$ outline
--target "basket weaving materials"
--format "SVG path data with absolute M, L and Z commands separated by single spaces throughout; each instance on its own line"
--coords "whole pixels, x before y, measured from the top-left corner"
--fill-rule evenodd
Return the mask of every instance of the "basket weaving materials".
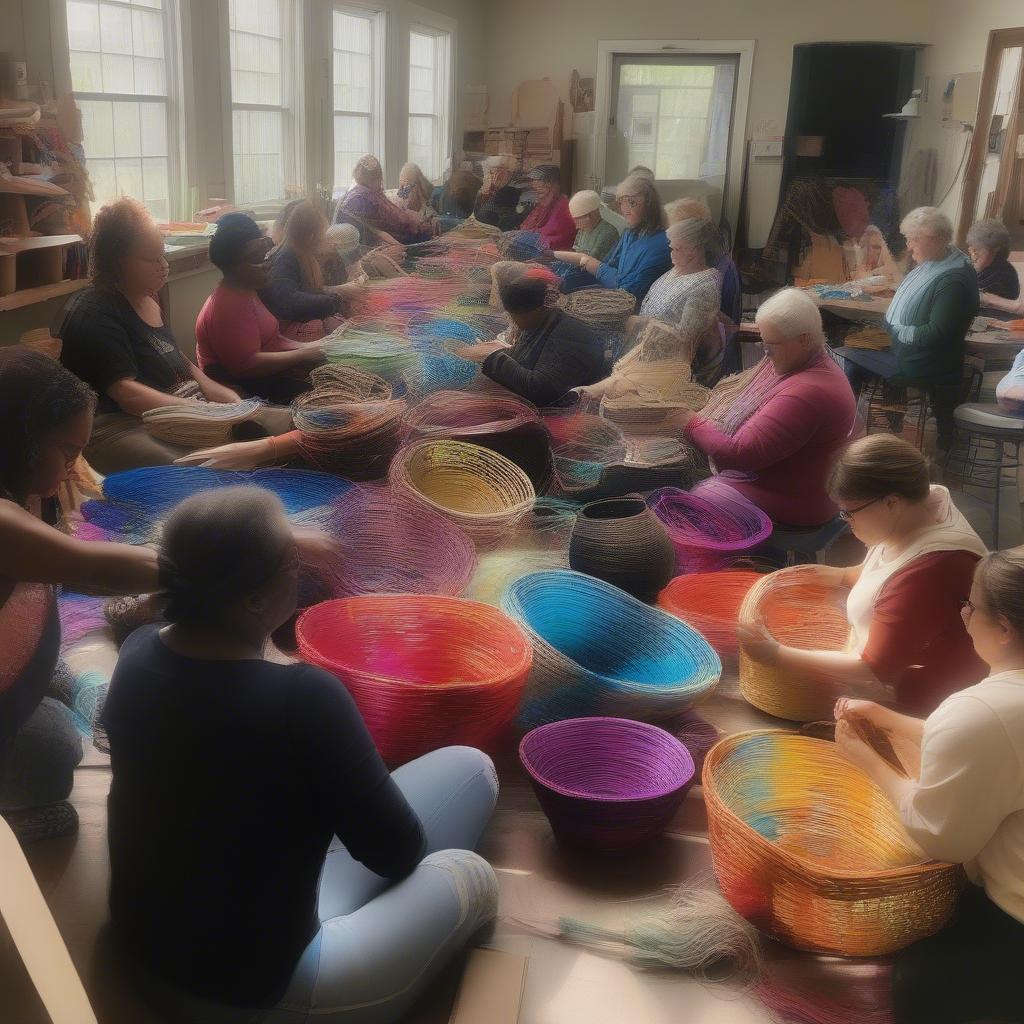
M 199 448 L 224 444 L 232 440 L 233 436 L 232 428 L 236 425 L 251 420 L 258 415 L 263 403 L 257 400 L 252 399 L 235 403 L 219 403 L 197 402 L 188 404 L 155 408 L 143 413 L 143 424 L 150 435 L 170 443 L 190 448 Z
M 656 490 L 648 498 L 649 505 L 665 527 L 676 551 L 676 568 L 678 573 L 712 572 L 725 566 L 729 560 L 756 548 L 770 536 L 774 527 L 766 514 L 731 488 L 720 486 L 707 490 L 699 486 L 690 492 L 671 487 Z
M 679 715 L 716 686 L 722 670 L 719 658 L 701 636 L 681 621 L 641 602 L 609 583 L 569 570 L 552 570 L 533 573 L 510 583 L 502 600 L 502 608 L 529 630 L 534 646 L 534 664 L 519 720 L 525 727 L 587 715 L 606 715 L 652 721 L 666 720 Z
M 405 276 L 405 272 L 396 260 L 382 249 L 374 249 L 361 259 L 357 265 L 357 276 L 364 275 L 369 281 L 401 277 Z
M 516 230 L 503 233 L 497 240 L 497 250 L 502 260 L 525 263 L 540 260 L 550 256 L 550 248 L 543 240 L 539 232 Z
M 400 451 L 392 462 L 388 479 L 395 495 L 441 513 L 466 533 L 478 544 L 494 544 L 507 534 L 531 508 L 536 495 L 528 476 L 508 459 L 480 446 L 452 440 L 423 439 Z
M 502 233 L 499 228 L 480 222 L 473 215 L 459 224 L 448 233 L 448 237 L 464 239 L 487 240 L 497 239 Z
M 405 339 L 397 336 L 345 327 L 324 341 L 324 354 L 328 362 L 343 365 L 379 376 L 391 382 L 398 380 L 415 369 L 419 358 L 418 353 L 409 346 Z
M 714 572 L 677 576 L 658 596 L 657 606 L 688 623 L 705 637 L 721 658 L 735 660 L 738 653 L 737 628 L 740 608 L 748 592 L 763 576 L 750 570 L 731 569 Z
M 521 629 L 498 609 L 448 596 L 385 595 L 347 598 L 318 605 L 304 613 L 295 627 L 301 657 L 336 674 L 352 695 L 384 759 L 390 764 L 402 764 L 434 749 L 458 743 L 482 748 L 492 747 L 514 720 L 532 658 L 530 643 Z
M 635 313 L 636 301 L 631 293 L 621 289 L 589 288 L 558 297 L 557 304 L 563 311 L 587 323 L 597 330 L 604 332 L 616 332 L 624 329 L 627 319 Z
M 510 581 L 535 572 L 552 569 L 568 568 L 568 557 L 564 548 L 550 549 L 520 546 L 503 547 L 498 550 L 480 553 L 475 571 L 463 594 L 464 598 L 499 607 Z
M 536 796 L 560 843 L 585 850 L 612 853 L 628 852 L 656 838 L 666 827 L 694 779 L 694 763 L 684 744 L 657 726 L 617 718 L 595 717 L 571 719 L 541 726 L 524 736 L 519 747 L 520 761 L 530 777 Z
M 832 742 L 780 731 L 755 731 L 724 738 L 707 754 L 702 777 L 714 866 L 723 893 L 736 910 L 761 929 L 795 948 L 845 956 L 872 956 L 890 953 L 937 932 L 952 914 L 960 886 L 960 870 L 953 865 L 927 860 L 906 835 L 894 805 L 862 771 L 849 762 Z
M 740 608 L 739 624 L 753 628 L 763 628 L 781 644 L 807 650 L 844 650 L 848 645 L 850 628 L 845 609 L 845 592 L 828 584 L 810 567 L 797 566 L 764 576 L 749 591 Z M 740 644 L 739 655 L 740 692 L 747 701 L 770 715 L 794 721 L 815 721 L 831 719 L 836 696 L 835 689 L 824 679 L 807 677 L 755 660 Z

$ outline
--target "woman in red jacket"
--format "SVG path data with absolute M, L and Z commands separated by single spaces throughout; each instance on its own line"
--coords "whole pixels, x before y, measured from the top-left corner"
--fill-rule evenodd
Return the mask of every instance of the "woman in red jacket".
M 539 233 L 542 241 L 552 250 L 566 250 L 571 248 L 576 236 L 576 223 L 569 209 L 568 198 L 562 194 L 560 186 L 561 174 L 559 168 L 553 165 L 540 165 L 530 171 L 529 176 L 532 180 L 532 190 L 538 197 L 537 204 L 520 225 L 520 230 Z

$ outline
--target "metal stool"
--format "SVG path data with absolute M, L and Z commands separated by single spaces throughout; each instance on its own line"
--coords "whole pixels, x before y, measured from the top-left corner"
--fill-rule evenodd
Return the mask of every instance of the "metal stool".
M 993 403 L 968 403 L 957 407 L 954 416 L 958 438 L 964 441 L 962 454 L 956 444 L 947 453 L 943 468 L 949 472 L 950 464 L 961 463 L 963 467 L 959 477 L 963 486 L 991 487 L 993 491 L 993 549 L 999 548 L 999 523 L 1002 475 L 1005 470 L 1019 469 L 1021 465 L 1020 453 L 1024 435 L 1024 418 L 1009 415 Z M 982 479 L 975 478 L 975 470 L 981 470 Z M 1007 446 L 1012 450 L 1012 455 L 1008 455 Z M 987 475 L 988 471 L 992 472 L 991 481 Z
M 800 528 L 776 524 L 772 534 L 765 543 L 765 547 L 785 551 L 787 556 L 787 565 L 817 563 L 820 557 L 838 537 L 845 533 L 848 527 L 844 520 L 838 516 L 823 525 L 809 528 Z

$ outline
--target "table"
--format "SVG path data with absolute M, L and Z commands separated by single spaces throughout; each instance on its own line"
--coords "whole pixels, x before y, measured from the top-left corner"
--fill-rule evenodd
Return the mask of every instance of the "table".
M 831 299 L 823 300 L 817 299 L 811 291 L 811 297 L 815 298 L 820 310 L 829 312 L 844 319 L 862 323 L 878 324 L 882 322 L 891 302 L 891 298 L 872 298 L 868 300 L 850 299 Z

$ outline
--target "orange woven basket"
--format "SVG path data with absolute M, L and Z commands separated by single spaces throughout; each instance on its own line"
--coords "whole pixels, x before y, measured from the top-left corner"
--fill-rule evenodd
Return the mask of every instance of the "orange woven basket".
M 763 577 L 760 573 L 739 569 L 677 576 L 660 593 L 657 600 L 658 606 L 686 622 L 705 637 L 721 658 L 735 660 L 738 654 L 737 625 L 741 606 L 748 592 Z
M 907 836 L 894 806 L 868 777 L 846 759 L 832 742 L 782 731 L 761 730 L 733 735 L 718 742 L 705 758 L 702 781 L 715 872 L 726 900 L 754 925 L 795 949 L 847 956 L 876 956 L 893 952 L 939 931 L 952 915 L 964 876 L 956 865 L 928 860 Z

